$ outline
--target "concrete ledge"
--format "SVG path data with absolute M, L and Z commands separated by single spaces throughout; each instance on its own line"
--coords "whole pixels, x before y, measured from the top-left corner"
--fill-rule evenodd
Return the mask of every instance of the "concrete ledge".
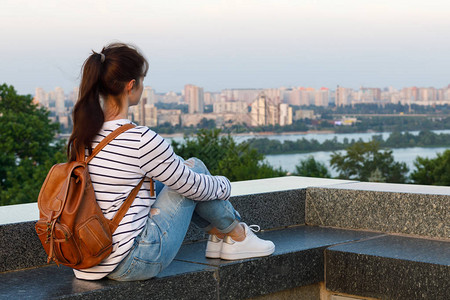
M 292 190 L 297 189 L 305 189 L 309 187 L 320 186 L 331 186 L 348 183 L 353 183 L 356 181 L 333 179 L 293 176 L 287 176 L 285 177 L 281 177 L 264 179 L 250 180 L 246 181 L 232 182 L 232 196 L 241 196 L 275 192 Z
M 110 280 L 88 281 L 79 280 L 74 277 L 72 269 L 64 267 L 51 266 L 0 274 L 0 299 L 90 299 L 94 300 L 101 299 L 187 299 L 216 299 L 216 282 L 214 278 L 214 271 L 205 266 L 174 261 L 165 271 L 152 280 L 132 282 L 118 282 Z
M 243 299 L 271 294 L 276 300 L 279 291 L 300 291 L 299 287 L 312 287 L 316 296 L 318 286 L 325 286 L 332 292 L 363 297 L 375 297 L 385 299 L 441 299 L 450 293 L 449 283 L 450 253 L 449 227 L 450 187 L 421 186 L 368 183 L 298 177 L 286 177 L 233 183 L 233 196 L 231 200 L 247 224 L 259 224 L 265 231 L 260 235 L 276 243 L 276 252 L 272 256 L 232 262 L 204 258 L 205 245 L 204 234 L 193 227 L 189 229 L 185 242 L 173 263 L 155 279 L 139 282 L 122 283 L 109 280 L 83 281 L 74 278 L 72 270 L 64 267 L 46 266 L 46 255 L 34 231 L 34 223 L 38 216 L 36 204 L 17 205 L 9 207 L 0 207 L 0 256 L 0 298 L 41 299 L 75 298 L 80 299 L 112 299 L 125 297 L 163 299 Z M 404 233 L 414 237 L 391 236 L 385 233 Z M 5 215 L 15 216 L 5 222 Z M 25 218 L 18 220 L 22 210 Z
M 205 259 L 204 254 L 206 243 L 202 242 L 183 246 L 175 259 L 187 262 L 187 261 L 212 266 L 218 268 L 218 289 L 221 299 L 244 299 L 319 282 L 324 281 L 324 268 L 323 253 L 325 248 L 331 245 L 339 244 L 376 236 L 375 233 L 305 226 L 299 226 L 291 228 L 260 233 L 261 238 L 271 240 L 277 245 L 274 255 L 263 258 L 229 262 L 218 259 Z
M 293 176 L 287 176 L 285 177 L 281 177 L 264 179 L 233 182 L 231 183 L 232 189 L 231 196 L 234 197 L 247 196 L 268 193 L 274 193 L 282 191 L 286 191 L 302 189 L 312 186 L 330 186 L 345 183 L 350 183 L 355 181 L 328 179 Z M 0 206 L 0 225 L 32 221 L 36 221 L 39 217 L 39 213 L 37 203 L 26 203 L 28 204 L 23 204 L 4 206 Z
M 1 244 L 0 251 L 0 272 L 27 268 L 39 266 L 46 264 L 46 254 L 39 239 L 38 238 L 34 228 L 35 222 L 26 222 L 24 223 L 1 225 L 0 228 L 0 240 Z
M 326 288 L 332 291 L 361 296 L 385 299 L 448 299 L 450 292 L 450 242 L 395 236 L 384 236 L 368 240 L 330 247 L 325 251 L 326 263 Z
M 400 233 L 427 237 L 450 238 L 450 216 L 449 212 L 450 202 L 450 187 L 420 186 L 401 184 L 368 183 L 358 182 L 325 187 L 313 187 L 307 189 L 306 202 L 306 223 L 310 225 L 329 226 L 342 228 L 370 230 L 391 233 Z
M 248 223 L 260 225 L 262 229 L 270 229 L 305 224 L 305 209 L 306 187 L 310 185 L 331 185 L 344 182 L 339 180 L 309 178 L 301 177 L 283 177 L 281 178 L 265 179 L 252 181 L 234 182 L 232 186 L 234 196 L 230 200 L 241 214 L 243 220 Z M 0 272 L 46 265 L 46 255 L 34 230 L 34 226 L 39 214 L 36 203 L 0 207 L 0 218 L 5 224 L 0 224 L 0 240 L 2 244 L 0 248 Z M 190 242 L 206 239 L 205 234 L 194 226 L 190 226 L 184 242 Z M 249 194 L 256 191 L 262 191 L 261 193 Z M 19 218 L 24 211 L 23 218 Z
M 253 195 L 234 197 L 230 200 L 237 210 L 241 212 L 241 216 L 244 221 L 250 224 L 258 224 L 263 229 L 270 229 L 304 224 L 305 220 L 305 200 L 306 192 L 304 188 L 297 190 L 292 190 Z M 28 222 L 12 224 L 0 225 L 0 240 L 3 244 L 0 248 L 0 272 L 20 269 L 41 266 L 46 264 L 46 254 L 35 232 L 34 226 L 35 222 Z M 197 228 L 193 225 L 191 225 L 185 238 L 185 243 L 202 240 L 206 238 L 205 233 Z
M 76 280 L 70 268 L 52 266 L 4 273 L 0 274 L 0 298 L 13 299 L 57 299 L 61 298 L 86 299 L 147 298 L 156 299 L 244 299 L 296 287 L 324 281 L 324 249 L 329 246 L 374 237 L 375 233 L 303 226 L 298 226 L 292 228 L 261 233 L 262 238 L 271 239 L 276 244 L 276 251 L 272 256 L 238 261 L 225 261 L 218 259 L 208 259 L 204 257 L 206 241 L 183 245 L 174 262 L 155 279 L 138 282 L 117 282 L 110 280 L 90 281 Z

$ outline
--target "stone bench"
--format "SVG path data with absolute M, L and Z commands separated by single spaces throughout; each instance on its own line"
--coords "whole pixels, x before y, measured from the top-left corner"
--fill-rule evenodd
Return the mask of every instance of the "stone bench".
M 344 297 L 372 297 L 382 299 L 446 299 L 449 294 L 450 263 L 449 224 L 450 188 L 364 183 L 338 180 L 292 177 L 233 182 L 232 202 L 247 223 L 260 225 L 263 230 L 261 237 L 274 241 L 277 249 L 272 256 L 231 262 L 204 258 L 205 236 L 194 228 L 190 229 L 183 246 L 172 264 L 156 278 L 139 282 L 116 282 L 111 280 L 89 281 L 76 280 L 68 267 L 46 266 L 44 252 L 34 232 L 34 221 L 37 217 L 36 204 L 0 207 L 0 267 L 0 298 L 40 299 L 59 298 L 97 299 L 135 297 L 154 299 L 244 299 L 257 297 L 263 299 L 295 298 L 302 299 L 349 299 Z

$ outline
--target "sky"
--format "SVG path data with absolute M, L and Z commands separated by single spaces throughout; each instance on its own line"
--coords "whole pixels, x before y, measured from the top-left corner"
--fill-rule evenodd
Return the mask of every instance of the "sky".
M 12 84 L 20 94 L 34 94 L 36 86 L 48 91 L 60 86 L 68 93 L 79 84 L 81 66 L 92 50 L 99 51 L 106 44 L 117 41 L 135 44 L 150 62 L 150 68 L 143 84 L 153 87 L 159 93 L 182 90 L 185 84 L 194 84 L 212 92 L 228 88 L 327 87 L 333 89 L 338 85 L 351 88 L 391 86 L 398 89 L 409 86 L 441 88 L 450 84 L 450 1 L 446 0 L 289 0 L 185 0 L 70 0 L 0 0 L 0 83 Z

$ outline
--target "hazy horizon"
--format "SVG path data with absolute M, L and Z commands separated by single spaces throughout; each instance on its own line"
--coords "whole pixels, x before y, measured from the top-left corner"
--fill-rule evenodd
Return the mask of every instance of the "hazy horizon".
M 68 1 L 46 0 L 41 1 L 3 0 L 0 11 L 0 25 L 3 29 L 2 36 L 0 82 L 12 85 L 22 94 L 33 94 L 37 86 L 49 91 L 58 86 L 69 92 L 78 85 L 81 65 L 92 50 L 97 51 L 110 42 L 121 41 L 135 44 L 150 61 L 150 70 L 143 84 L 153 87 L 159 93 L 182 90 L 185 84 L 191 83 L 213 92 L 231 88 L 271 88 L 299 86 L 318 88 L 325 87 L 333 89 L 338 85 L 351 88 L 368 87 L 393 87 L 399 89 L 412 86 L 441 88 L 450 84 L 450 41 L 448 37 L 450 33 L 450 1 L 397 0 L 393 1 L 322 0 L 296 1 L 278 0 L 182 1 L 170 0 L 142 1 L 138 0 L 120 1 Z

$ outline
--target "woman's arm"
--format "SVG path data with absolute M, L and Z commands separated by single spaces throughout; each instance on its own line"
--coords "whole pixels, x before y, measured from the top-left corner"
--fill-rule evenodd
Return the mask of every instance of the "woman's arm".
M 171 146 L 160 136 L 148 128 L 142 135 L 141 140 L 141 145 L 139 149 L 139 158 L 142 171 L 148 176 L 163 183 L 171 189 L 188 198 L 198 201 L 205 201 L 218 199 L 225 200 L 229 198 L 231 191 L 231 186 L 229 180 L 223 176 L 213 176 L 194 172 L 175 154 Z

